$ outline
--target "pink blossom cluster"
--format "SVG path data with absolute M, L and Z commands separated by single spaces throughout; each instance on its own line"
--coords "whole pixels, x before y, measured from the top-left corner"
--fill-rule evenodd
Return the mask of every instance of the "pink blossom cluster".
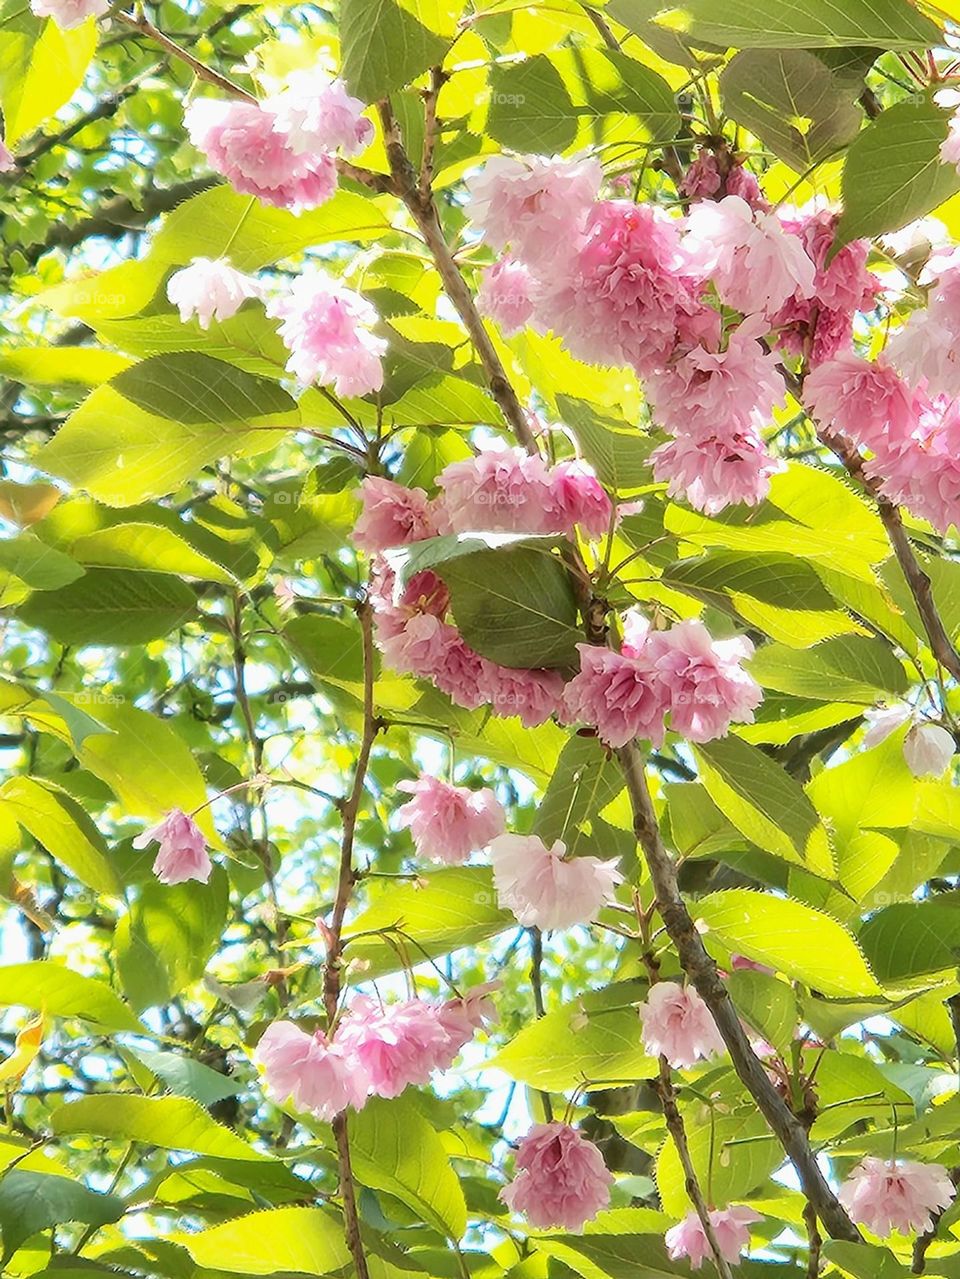
M 580 644 L 580 671 L 564 690 L 564 717 L 570 722 L 582 722 L 596 728 L 602 742 L 617 749 L 638 736 L 661 746 L 668 726 L 692 742 L 704 743 L 726 734 L 732 722 L 753 722 L 755 710 L 762 700 L 762 689 L 740 664 L 753 654 L 753 645 L 744 637 L 715 641 L 700 621 L 689 619 L 663 631 L 653 630 L 638 615 L 629 615 L 622 652 Z
M 960 519 L 960 402 L 944 394 L 932 396 L 924 385 L 914 391 L 883 356 L 872 363 L 849 353 L 822 365 L 807 377 L 805 395 L 809 407 L 823 426 L 839 431 L 872 453 L 865 467 L 866 474 L 877 481 L 881 492 L 892 502 L 903 504 L 943 533 Z
M 568 855 L 565 844 L 557 839 L 549 849 L 537 835 L 500 834 L 490 845 L 490 855 L 499 904 L 511 910 L 522 925 L 548 931 L 588 923 L 596 917 L 602 907 L 613 900 L 615 888 L 622 879 L 615 860 L 605 862 L 595 857 Z
M 673 1068 L 690 1069 L 697 1061 L 722 1053 L 725 1046 L 710 1011 L 695 988 L 661 980 L 651 987 L 646 1001 L 637 1007 L 642 1021 L 642 1035 L 645 1051 L 654 1056 L 663 1056 Z
M 750 1244 L 750 1225 L 761 1221 L 762 1217 L 746 1205 L 734 1205 L 723 1209 L 710 1209 L 708 1216 L 720 1253 L 729 1264 L 736 1264 Z M 704 1261 L 712 1258 L 712 1250 L 702 1222 L 696 1211 L 691 1211 L 680 1223 L 667 1231 L 665 1237 L 668 1253 L 672 1260 L 689 1259 L 692 1269 L 699 1270 Z
M 383 358 L 387 343 L 373 331 L 379 317 L 374 307 L 360 294 L 348 288 L 338 279 L 316 267 L 304 271 L 295 278 L 285 293 L 268 303 L 267 314 L 280 319 L 279 333 L 290 353 L 287 369 L 303 384 L 332 384 L 337 395 L 348 397 L 365 395 L 379 390 L 383 384 Z
M 178 309 L 181 321 L 185 322 L 196 315 L 200 329 L 207 331 L 213 319 L 221 322 L 234 316 L 246 299 L 261 297 L 261 290 L 257 281 L 234 268 L 223 258 L 216 260 L 197 257 L 186 267 L 172 274 L 167 283 L 167 298 Z
M 944 1166 L 896 1159 L 885 1160 L 869 1156 L 864 1158 L 841 1187 L 838 1197 L 855 1222 L 865 1225 L 878 1236 L 885 1237 L 895 1230 L 905 1235 L 922 1233 L 931 1229 L 935 1217 L 950 1206 L 956 1195 L 956 1189 Z
M 615 1180 L 606 1167 L 600 1150 L 575 1129 L 560 1121 L 534 1125 L 519 1143 L 515 1160 L 515 1175 L 512 1182 L 501 1190 L 500 1197 L 512 1210 L 525 1215 L 531 1225 L 539 1229 L 558 1227 L 577 1232 L 610 1203 L 610 1188 Z
M 173 885 L 192 880 L 206 884 L 214 867 L 207 850 L 206 838 L 193 818 L 176 807 L 168 812 L 159 824 L 143 832 L 132 841 L 135 849 L 145 848 L 156 842 L 159 846 L 153 866 L 153 872 L 161 883 Z
M 490 788 L 474 790 L 449 783 L 428 775 L 422 775 L 415 781 L 400 781 L 397 789 L 412 795 L 412 799 L 398 810 L 398 819 L 401 826 L 409 828 L 418 854 L 434 861 L 455 865 L 465 862 L 472 852 L 483 849 L 504 832 L 506 820 L 504 809 Z
M 358 996 L 339 1020 L 331 1037 L 317 1029 L 311 1035 L 289 1020 L 274 1021 L 263 1034 L 256 1050 L 268 1093 L 280 1103 L 290 1099 L 294 1107 L 326 1120 L 349 1106 L 359 1110 L 370 1095 L 393 1099 L 408 1086 L 426 1085 L 434 1071 L 447 1070 L 476 1031 L 494 1017 L 490 985 L 476 987 L 460 997 L 437 1004 L 414 998 L 386 1005 L 366 996 Z
M 734 164 L 724 178 L 715 155 L 704 150 L 689 171 L 680 194 L 696 198 L 686 218 L 674 217 L 649 204 L 597 199 L 597 174 L 584 159 L 494 158 L 471 183 L 470 214 L 489 245 L 510 251 L 485 272 L 479 294 L 481 309 L 509 335 L 529 324 L 558 333 L 575 358 L 595 364 L 631 366 L 644 380 L 655 421 L 673 437 L 653 454 L 654 475 L 675 496 L 712 515 L 735 502 L 755 505 L 767 495 L 771 477 L 780 467 L 763 442 L 762 429 L 786 392 L 774 349 L 807 353 L 816 364 L 850 347 L 855 313 L 873 307 L 878 283 L 866 269 L 867 243 L 848 244 L 828 263 L 837 221 L 831 212 L 818 209 L 782 216 L 768 209 L 752 176 Z M 744 317 L 722 320 L 718 303 Z
M 341 80 L 331 79 L 320 65 L 290 73 L 283 88 L 260 104 L 252 101 L 197 99 L 188 106 L 183 117 L 191 141 L 204 155 L 212 168 L 226 177 L 236 191 L 258 197 L 262 202 L 297 213 L 318 207 L 333 195 L 337 186 L 336 151 L 350 156 L 365 148 L 373 138 L 373 124 L 361 115 L 365 105 L 348 94 Z
M 65 30 L 73 29 L 90 17 L 97 18 L 105 15 L 110 9 L 110 0 L 30 0 L 30 10 L 37 18 L 50 18 L 60 27 Z

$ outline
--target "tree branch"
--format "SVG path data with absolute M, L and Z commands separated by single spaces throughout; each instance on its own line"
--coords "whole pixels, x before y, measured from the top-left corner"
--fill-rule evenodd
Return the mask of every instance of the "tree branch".
M 379 725 L 374 712 L 374 678 L 375 668 L 372 627 L 372 610 L 368 600 L 358 602 L 356 611 L 361 625 L 363 653 L 363 730 L 351 791 L 342 806 L 342 832 L 336 897 L 330 921 L 326 931 L 327 951 L 324 973 L 324 1003 L 328 1028 L 334 1024 L 340 1001 L 343 945 L 341 933 L 347 908 L 356 879 L 353 861 L 355 833 L 368 765 Z M 369 1270 L 362 1242 L 350 1154 L 346 1110 L 333 1117 L 332 1125 L 337 1147 L 340 1188 L 343 1207 L 346 1241 L 354 1262 L 357 1279 L 369 1279 Z
M 803 1124 L 781 1098 L 753 1050 L 715 964 L 706 949 L 679 890 L 675 865 L 663 842 L 647 784 L 643 758 L 635 742 L 616 751 L 622 767 L 633 812 L 635 833 L 650 871 L 662 922 L 678 953 L 681 966 L 708 1007 L 729 1052 L 736 1073 L 752 1096 L 797 1172 L 803 1191 L 832 1237 L 858 1242 L 862 1238 L 821 1172 Z

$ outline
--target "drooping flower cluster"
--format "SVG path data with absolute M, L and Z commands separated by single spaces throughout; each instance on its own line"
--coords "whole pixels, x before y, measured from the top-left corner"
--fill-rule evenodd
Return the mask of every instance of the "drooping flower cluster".
M 610 1189 L 614 1179 L 606 1167 L 600 1150 L 569 1125 L 558 1122 L 534 1125 L 519 1143 L 515 1157 L 516 1173 L 513 1181 L 501 1190 L 500 1197 L 512 1210 L 525 1215 L 531 1225 L 539 1229 L 558 1227 L 571 1231 L 578 1231 L 610 1203 Z
M 171 809 L 159 824 L 143 832 L 132 841 L 135 849 L 145 848 L 155 842 L 160 846 L 153 866 L 153 872 L 161 883 L 173 885 L 192 880 L 207 883 L 214 866 L 207 850 L 206 838 L 193 818 L 178 808 Z
M 761 1221 L 762 1217 L 746 1205 L 734 1205 L 727 1208 L 709 1211 L 708 1216 L 720 1253 L 729 1264 L 736 1264 L 749 1244 L 751 1224 Z M 665 1237 L 668 1253 L 672 1260 L 689 1259 L 692 1269 L 699 1270 L 704 1261 L 712 1258 L 712 1251 L 702 1221 L 694 1209 L 677 1225 L 667 1231 Z
M 341 81 L 331 79 L 320 65 L 291 73 L 282 89 L 261 104 L 248 101 L 195 100 L 185 110 L 184 121 L 192 143 L 204 154 L 211 167 L 225 176 L 237 192 L 257 196 L 262 202 L 297 213 L 318 207 L 332 196 L 337 187 L 336 150 L 351 156 L 368 145 L 373 135 L 373 125 L 362 117 L 363 104 L 349 95 Z
M 450 464 L 438 477 L 441 495 L 431 500 L 424 490 L 407 488 L 382 478 L 364 480 L 362 487 L 363 511 L 358 525 L 360 546 L 375 554 L 397 546 L 411 544 L 447 531 L 506 530 L 514 532 L 572 534 L 577 527 L 597 537 L 610 526 L 613 506 L 590 468 L 574 460 L 548 469 L 539 457 L 530 457 L 518 450 L 490 449 L 468 461 Z M 388 665 L 398 672 L 429 679 L 458 705 L 471 709 L 490 704 L 496 715 L 518 716 L 527 728 L 543 723 L 558 710 L 564 683 L 557 670 L 510 668 L 482 657 L 470 648 L 455 625 L 446 619 L 450 596 L 437 573 L 430 571 L 415 574 L 402 584 L 385 559 L 375 559 L 371 596 L 377 640 Z
M 956 1195 L 956 1189 L 944 1166 L 897 1159 L 886 1160 L 868 1156 L 863 1159 L 840 1189 L 838 1197 L 855 1222 L 866 1226 L 877 1235 L 885 1237 L 895 1231 L 905 1235 L 913 1233 L 919 1234 L 931 1229 L 934 1216 L 950 1206 Z
M 697 1061 L 724 1052 L 725 1046 L 710 1011 L 695 988 L 682 986 L 674 982 L 660 981 L 651 986 L 647 1000 L 637 1007 L 642 1021 L 642 1037 L 645 1050 L 653 1056 L 663 1056 L 673 1068 L 683 1069 L 693 1068 Z
M 208 331 L 211 320 L 224 321 L 234 316 L 245 300 L 261 296 L 261 289 L 257 281 L 234 268 L 225 259 L 213 260 L 197 256 L 190 265 L 174 273 L 167 283 L 167 299 L 178 308 L 182 323 L 196 315 L 201 330 Z
M 740 665 L 753 654 L 753 645 L 745 638 L 714 641 L 700 621 L 686 620 L 665 631 L 653 631 L 635 615 L 628 617 L 625 641 L 621 652 L 580 644 L 580 671 L 564 690 L 564 713 L 571 722 L 583 722 L 596 728 L 602 742 L 617 749 L 638 736 L 660 746 L 668 725 L 688 739 L 701 744 L 726 734 L 732 722 L 753 722 L 753 712 L 762 700 L 762 690 Z
M 267 307 L 268 314 L 281 320 L 279 333 L 291 354 L 286 367 L 302 384 L 332 384 L 339 396 L 361 396 L 379 390 L 383 384 L 383 358 L 387 342 L 372 331 L 378 320 L 376 309 L 365 298 L 319 268 L 311 268 L 298 275 L 285 294 L 272 300 Z
M 448 1069 L 476 1030 L 494 1017 L 489 986 L 480 986 L 440 1005 L 413 998 L 384 1006 L 367 996 L 358 996 L 338 1022 L 332 1037 L 319 1030 L 309 1034 L 290 1021 L 276 1021 L 266 1029 L 256 1049 L 256 1059 L 263 1069 L 267 1092 L 280 1103 L 290 1099 L 295 1108 L 307 1111 L 325 1120 L 349 1106 L 360 1110 L 369 1096 L 396 1097 L 408 1086 L 426 1084 L 434 1072 Z
M 70 30 L 78 26 L 90 17 L 98 18 L 106 14 L 110 8 L 110 0 L 30 0 L 30 9 L 35 16 L 41 18 L 50 18 L 64 30 Z
M 490 844 L 490 854 L 499 904 L 511 910 L 522 925 L 547 931 L 589 923 L 604 905 L 613 900 L 616 885 L 622 880 L 615 860 L 606 862 L 591 856 L 568 856 L 565 844 L 557 839 L 549 849 L 537 835 L 501 834 Z
M 766 211 L 768 206 L 760 190 L 756 177 L 734 157 L 723 152 L 723 165 L 717 155 L 711 150 L 703 147 L 680 182 L 679 193 L 688 199 L 721 199 L 727 195 L 739 196 L 755 209 Z
M 397 788 L 412 795 L 412 799 L 400 808 L 397 815 L 400 825 L 409 828 L 418 854 L 431 860 L 451 865 L 461 864 L 474 852 L 484 848 L 505 831 L 506 813 L 490 788 L 473 790 L 448 783 L 428 775 L 423 775 L 413 782 L 401 781 Z

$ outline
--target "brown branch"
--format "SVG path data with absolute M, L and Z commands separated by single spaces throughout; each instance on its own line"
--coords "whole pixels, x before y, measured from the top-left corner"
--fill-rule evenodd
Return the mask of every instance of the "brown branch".
M 822 1240 L 819 1229 L 816 1208 L 809 1200 L 804 1203 L 803 1216 L 807 1232 L 808 1246 L 807 1279 L 817 1279 L 820 1273 Z
M 833 1238 L 858 1241 L 862 1238 L 821 1172 L 803 1124 L 782 1099 L 753 1050 L 713 959 L 709 955 L 679 890 L 676 867 L 663 842 L 647 783 L 643 758 L 635 742 L 616 751 L 623 770 L 634 817 L 634 830 L 651 874 L 659 912 L 665 928 L 678 953 L 681 966 L 708 1007 L 729 1052 L 736 1073 L 752 1096 L 797 1172 L 802 1190 Z
M 922 567 L 911 546 L 899 507 L 880 493 L 880 481 L 865 474 L 863 460 L 854 444 L 840 433 L 819 426 L 818 433 L 820 440 L 836 454 L 852 478 L 862 485 L 877 504 L 878 513 L 917 608 L 933 655 L 942 668 L 955 678 L 960 679 L 960 656 L 944 624 L 933 596 L 931 579 Z
M 198 79 L 214 85 L 231 95 L 253 103 L 257 101 L 254 95 L 203 62 L 174 40 L 162 32 L 144 16 L 140 16 L 119 12 L 114 15 L 115 19 L 149 38 L 173 57 L 189 66 Z
M 337 1016 L 341 987 L 343 943 L 341 934 L 347 908 L 356 879 L 353 858 L 356 828 L 372 747 L 380 726 L 374 711 L 374 677 L 375 669 L 372 628 L 372 608 L 367 600 L 359 602 L 356 610 L 361 625 L 363 653 L 363 730 L 351 791 L 342 805 L 342 831 L 337 889 L 331 918 L 326 930 L 327 950 L 324 972 L 324 1003 L 328 1028 L 332 1026 Z M 369 1271 L 362 1241 L 350 1153 L 346 1110 L 333 1117 L 332 1125 L 337 1147 L 339 1180 L 343 1209 L 346 1241 L 353 1260 L 357 1279 L 369 1279 Z
M 434 67 L 431 71 L 430 86 L 423 92 L 424 106 L 424 136 L 419 185 L 420 200 L 430 199 L 435 150 L 439 133 L 439 124 L 437 116 L 437 103 L 440 91 L 447 78 L 446 74 L 441 67 Z
M 603 16 L 595 8 L 585 3 L 583 7 L 585 12 L 595 27 L 607 47 L 619 53 L 621 46 Z
M 520 444 L 530 453 L 537 452 L 536 442 L 524 411 L 474 302 L 473 297 L 453 257 L 441 227 L 430 187 L 422 194 L 417 177 L 405 149 L 388 103 L 380 102 L 378 107 L 396 195 L 403 201 L 418 227 L 433 257 L 447 295 L 457 312 L 473 343 L 485 373 L 491 392 Z
M 733 1279 L 731 1269 L 722 1252 L 710 1217 L 709 1208 L 704 1198 L 689 1150 L 684 1122 L 677 1103 L 677 1094 L 673 1082 L 669 1061 L 662 1055 L 659 1062 L 659 1076 L 656 1087 L 662 1104 L 667 1128 L 677 1153 L 684 1175 L 685 1191 L 697 1214 L 711 1250 L 715 1266 L 721 1279 Z

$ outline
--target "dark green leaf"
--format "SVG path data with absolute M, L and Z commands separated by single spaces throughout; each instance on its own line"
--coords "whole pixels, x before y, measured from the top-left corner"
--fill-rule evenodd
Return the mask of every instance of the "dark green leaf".
M 99 1226 L 117 1221 L 123 1214 L 125 1207 L 123 1200 L 114 1195 L 98 1193 L 67 1177 L 14 1169 L 0 1180 L 0 1231 L 3 1241 L 3 1263 L 7 1261 L 30 1236 L 46 1228 L 68 1222 L 80 1222 L 88 1225 Z

